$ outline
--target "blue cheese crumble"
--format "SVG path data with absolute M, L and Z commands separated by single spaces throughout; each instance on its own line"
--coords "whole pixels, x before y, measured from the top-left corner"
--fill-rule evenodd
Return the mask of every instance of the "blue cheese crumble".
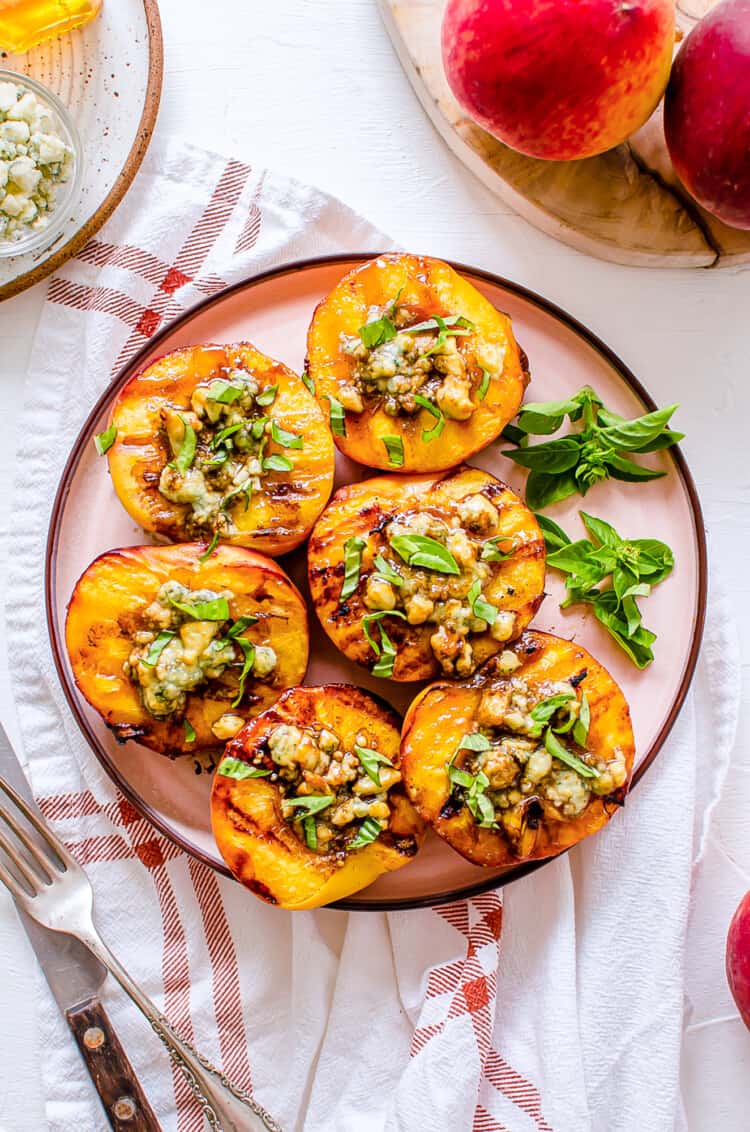
M 29 233 L 43 229 L 47 226 L 54 207 L 58 188 L 70 179 L 74 162 L 74 153 L 61 134 L 55 115 L 49 107 L 25 86 L 11 82 L 0 82 L 0 242 L 16 242 Z

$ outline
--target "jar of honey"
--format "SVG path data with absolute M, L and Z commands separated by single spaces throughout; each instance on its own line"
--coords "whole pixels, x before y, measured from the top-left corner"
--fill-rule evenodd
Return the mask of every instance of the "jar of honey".
M 102 5 L 102 0 L 0 0 L 0 49 L 13 53 L 22 53 L 45 40 L 69 31 L 90 21 L 97 15 Z

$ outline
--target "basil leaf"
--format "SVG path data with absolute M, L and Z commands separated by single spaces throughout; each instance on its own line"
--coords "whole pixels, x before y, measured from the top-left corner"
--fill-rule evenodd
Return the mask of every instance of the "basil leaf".
M 186 743 L 193 743 L 196 739 L 196 733 L 192 725 L 188 719 L 184 717 L 183 722 L 184 735 Z
M 309 815 L 303 819 L 302 823 L 305 840 L 307 847 L 312 850 L 317 850 L 318 846 L 317 829 L 316 823 L 313 816 Z
M 637 539 L 628 544 L 637 549 L 638 555 L 639 576 L 648 578 L 650 584 L 654 585 L 668 576 L 674 567 L 674 558 L 673 553 L 668 545 L 658 540 L 650 539 Z
M 303 439 L 300 435 L 292 433 L 284 429 L 273 420 L 271 424 L 271 437 L 274 442 L 285 448 L 292 449 L 303 449 Z
M 229 426 L 219 431 L 213 438 L 210 445 L 212 449 L 216 449 L 221 445 L 229 438 L 233 436 L 239 431 L 245 427 L 245 422 L 240 422 Z
M 591 557 L 595 550 L 594 544 L 587 540 L 580 540 L 574 543 L 569 542 L 558 550 L 553 552 L 547 556 L 547 565 L 566 573 L 576 574 L 592 565 Z M 608 571 L 600 569 L 600 574 L 603 578 Z
M 550 728 L 545 733 L 544 744 L 547 751 L 550 755 L 577 772 L 582 778 L 597 778 L 597 772 L 562 745 Z
M 486 600 L 481 593 L 481 580 L 476 580 L 471 586 L 468 592 L 467 597 L 473 613 L 475 617 L 484 621 L 490 626 L 494 625 L 497 619 L 498 613 L 498 609 Z
M 197 621 L 221 622 L 229 619 L 230 615 L 227 597 L 222 597 L 203 602 L 186 602 L 170 597 L 169 601 L 172 606 Z
M 381 646 L 375 641 L 371 635 L 370 630 L 371 625 L 380 622 L 386 617 L 391 616 L 405 620 L 407 620 L 405 613 L 397 610 L 389 610 L 365 614 L 362 619 L 362 625 L 364 634 L 376 656 L 380 656 Z
M 527 433 L 538 435 L 548 435 L 557 431 L 563 423 L 565 416 L 579 408 L 578 402 L 572 398 L 563 400 L 538 403 L 529 403 L 523 406 L 518 418 L 518 427 Z
M 292 809 L 299 809 L 305 811 L 307 815 L 311 815 L 321 812 L 334 803 L 335 799 L 334 795 L 308 795 L 282 799 L 282 806 Z
M 248 627 L 258 622 L 258 617 L 253 615 L 245 615 L 235 621 L 226 634 L 226 640 L 232 640 L 240 635 Z
M 385 315 L 380 318 L 366 324 L 359 328 L 358 333 L 362 342 L 366 348 L 373 349 L 395 338 L 398 332 L 396 327 L 389 316 Z
M 626 622 L 626 626 L 627 636 L 632 639 L 635 635 L 642 622 L 642 617 L 640 611 L 634 596 L 626 593 L 622 600 L 621 610 Z
M 221 449 L 210 461 L 202 462 L 201 467 L 201 471 L 205 472 L 223 466 L 229 458 L 229 451 L 225 449 Z
M 142 659 L 142 663 L 149 667 L 155 666 L 161 654 L 168 643 L 175 638 L 176 633 L 164 630 L 160 632 L 150 645 L 145 656 Z
M 509 424 L 505 426 L 500 435 L 504 439 L 519 446 L 526 445 L 528 438 L 526 433 L 516 426 Z
M 502 455 L 507 456 L 519 465 L 540 472 L 555 474 L 567 471 L 575 467 L 581 456 L 581 442 L 576 435 L 556 439 L 552 441 L 519 449 L 502 451 Z
M 400 587 L 403 585 L 404 579 L 396 572 L 382 555 L 377 555 L 374 560 L 374 564 L 377 569 L 376 576 L 388 582 L 393 586 Z
M 331 432 L 335 435 L 343 437 L 347 436 L 346 429 L 345 410 L 339 401 L 328 394 L 329 408 L 329 421 Z
M 269 406 L 275 401 L 278 391 L 278 384 L 267 387 L 258 394 L 255 398 L 256 403 L 263 408 Z
M 536 520 L 544 536 L 546 548 L 548 552 L 553 552 L 571 544 L 571 540 L 563 530 L 552 520 L 546 516 L 541 514 L 535 514 Z
M 393 768 L 392 761 L 374 749 L 357 746 L 355 745 L 353 749 L 367 775 L 378 787 L 382 787 L 378 766 L 383 764 Z
M 480 828 L 497 828 L 494 806 L 488 797 L 481 791 L 474 792 L 470 791 L 467 797 L 467 805 Z
M 679 406 L 675 404 L 654 411 L 637 418 L 612 425 L 603 430 L 603 435 L 614 448 L 625 450 L 635 450 L 643 444 L 648 445 L 662 434 L 670 418 Z
M 618 600 L 613 590 L 606 590 L 596 595 L 593 601 L 594 614 L 616 642 L 626 653 L 639 669 L 645 668 L 654 658 L 652 646 L 657 636 L 640 625 L 633 634 L 628 633 L 627 619 L 618 608 Z
M 635 574 L 618 564 L 614 569 L 612 575 L 613 588 L 619 600 L 623 599 L 633 587 L 637 586 L 637 578 Z
M 634 447 L 631 446 L 628 450 L 634 453 L 645 454 L 663 450 L 672 446 L 678 443 L 685 438 L 685 434 L 674 430 L 666 429 L 653 440 L 648 443 Z
M 570 471 L 559 476 L 536 470 L 532 470 L 529 475 L 526 485 L 526 502 L 533 511 L 538 511 L 551 504 L 565 499 L 578 492 L 578 484 L 574 474 Z
M 287 457 L 281 454 L 273 453 L 262 461 L 262 465 L 263 471 L 270 471 L 287 472 L 292 470 L 294 466 L 293 462 Z
M 235 699 L 232 703 L 232 707 L 237 707 L 240 703 L 244 695 L 246 682 L 248 676 L 252 670 L 255 659 L 255 649 L 253 644 L 246 638 L 239 636 L 233 637 L 235 644 L 242 650 L 244 661 L 240 675 L 237 695 Z
M 344 566 L 345 570 L 343 582 L 339 598 L 339 603 L 343 601 L 356 591 L 358 586 L 361 567 L 362 553 L 367 544 L 365 539 L 358 536 L 353 536 L 346 540 L 344 547 Z
M 579 716 L 574 725 L 573 730 L 573 740 L 580 746 L 585 748 L 587 741 L 590 722 L 590 706 L 585 690 L 581 696 Z
M 371 670 L 372 674 L 378 677 L 385 678 L 390 678 L 393 673 L 396 657 L 396 650 L 392 642 L 388 636 L 382 624 L 379 625 L 381 654 Z
M 420 567 L 451 575 L 459 575 L 461 571 L 455 559 L 445 546 L 430 537 L 419 534 L 395 535 L 389 539 L 392 548 L 409 566 Z
M 616 549 L 623 545 L 623 540 L 614 528 L 602 519 L 592 516 L 582 511 L 579 514 L 588 532 L 602 545 Z
M 217 530 L 214 534 L 206 550 L 198 558 L 199 562 L 203 563 L 210 557 L 218 545 L 219 539 L 219 535 Z
M 389 464 L 394 467 L 399 467 L 403 466 L 404 460 L 403 440 L 398 436 L 385 435 L 382 439 L 387 451 Z
M 115 425 L 111 426 L 94 437 L 94 442 L 96 450 L 99 455 L 103 455 L 112 447 L 117 435 L 117 429 Z
M 446 328 L 451 328 L 457 326 L 464 328 L 468 332 L 475 332 L 476 328 L 472 322 L 462 316 L 451 315 L 441 319 L 436 316 L 406 328 L 405 332 L 409 334 L 417 333 L 422 331 L 440 329 L 439 323 L 443 323 Z
M 253 421 L 250 430 L 252 438 L 257 441 L 261 439 L 264 435 L 266 426 L 268 419 L 265 415 Z
M 575 693 L 572 688 L 568 691 L 556 694 L 541 701 L 531 710 L 530 715 L 535 722 L 542 723 L 548 723 L 561 707 L 568 704 L 577 698 Z
M 231 404 L 241 397 L 245 391 L 243 385 L 235 385 L 230 382 L 223 380 L 214 380 L 207 391 L 207 398 L 213 401 L 225 404 Z
M 498 562 L 506 561 L 512 557 L 519 548 L 519 542 L 515 537 L 498 535 L 486 540 L 483 546 L 481 554 L 481 560 L 485 561 Z M 500 550 L 499 543 L 509 545 L 507 550 Z
M 489 739 L 479 732 L 465 734 L 459 745 L 458 750 L 467 749 L 480 752 L 490 749 L 491 743 Z
M 375 841 L 382 831 L 382 827 L 379 822 L 371 818 L 366 818 L 363 822 L 354 839 L 349 842 L 346 847 L 349 850 L 361 848 Z
M 271 774 L 271 770 L 254 766 L 242 760 L 235 757 L 228 756 L 223 758 L 218 767 L 216 773 L 221 775 L 239 780 L 252 778 L 265 777 Z
M 629 459 L 612 454 L 607 461 L 607 466 L 610 476 L 614 479 L 626 482 L 645 482 L 664 477 L 666 472 L 653 470 L 642 466 Z
M 426 398 L 416 393 L 414 400 L 418 405 L 430 413 L 436 419 L 436 423 L 433 428 L 422 432 L 422 440 L 427 443 L 439 438 L 445 426 L 446 419 L 441 409 Z
M 197 444 L 196 434 L 192 426 L 183 415 L 179 415 L 184 427 L 184 437 L 178 453 L 174 462 L 174 465 L 179 472 L 183 474 L 192 466 L 195 456 Z
M 466 788 L 470 788 L 474 783 L 474 776 L 449 762 L 447 769 L 449 780 L 454 786 L 460 786 Z
M 477 401 L 481 403 L 485 398 L 489 388 L 491 377 L 490 373 L 486 368 L 482 367 L 482 377 L 477 392 Z
M 315 387 L 311 377 L 308 372 L 303 372 L 301 376 L 301 380 L 305 386 L 312 395 L 315 395 Z

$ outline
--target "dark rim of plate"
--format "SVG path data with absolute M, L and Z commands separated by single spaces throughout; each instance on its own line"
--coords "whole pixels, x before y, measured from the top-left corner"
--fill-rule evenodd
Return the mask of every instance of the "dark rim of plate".
M 231 876 L 228 869 L 178 833 L 131 786 L 99 742 L 85 714 L 81 697 L 66 666 L 65 642 L 56 619 L 57 601 L 56 571 L 61 519 L 77 466 L 101 416 L 116 393 L 141 367 L 161 343 L 192 319 L 233 294 L 283 276 L 338 263 L 346 266 L 376 258 L 381 253 L 370 251 L 307 258 L 259 273 L 225 288 L 191 307 L 157 332 L 120 371 L 98 399 L 82 427 L 65 464 L 51 514 L 45 561 L 45 597 L 47 622 L 54 661 L 63 690 L 75 720 L 97 759 L 122 793 L 145 818 L 186 853 L 224 875 Z M 698 588 L 692 640 L 680 685 L 665 721 L 645 757 L 639 763 L 632 777 L 630 790 L 641 780 L 661 749 L 683 705 L 695 671 L 705 623 L 707 596 L 707 551 L 702 512 L 694 482 L 679 445 L 669 449 L 687 493 L 692 511 L 698 558 Z M 596 350 L 633 391 L 649 412 L 657 408 L 656 403 L 630 369 L 600 338 L 560 307 L 531 290 L 484 269 L 448 260 L 456 272 L 491 284 L 524 299 L 561 322 Z M 392 911 L 432 907 L 481 894 L 526 876 L 555 858 L 549 857 L 510 867 L 501 874 L 453 890 L 406 899 L 344 899 L 328 906 L 332 908 L 359 911 Z

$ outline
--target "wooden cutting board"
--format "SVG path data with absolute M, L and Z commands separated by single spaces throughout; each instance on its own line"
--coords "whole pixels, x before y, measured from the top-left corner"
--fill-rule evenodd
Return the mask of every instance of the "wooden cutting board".
M 663 137 L 660 107 L 645 126 L 626 143 L 602 155 L 574 162 L 549 162 L 520 155 L 494 138 L 465 115 L 449 89 L 441 62 L 440 29 L 445 0 L 378 0 L 383 18 L 403 67 L 435 127 L 459 159 L 506 203 L 533 225 L 580 251 L 626 265 L 657 267 L 725 267 L 750 262 L 750 233 L 729 228 L 701 209 L 677 183 Z M 678 22 L 685 33 L 717 0 L 678 0 Z

